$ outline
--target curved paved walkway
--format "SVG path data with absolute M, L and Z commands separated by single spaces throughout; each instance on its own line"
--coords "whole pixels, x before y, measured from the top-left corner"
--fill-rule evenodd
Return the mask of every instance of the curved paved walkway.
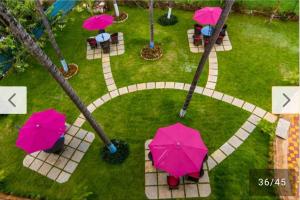
M 216 165 L 221 163 L 224 159 L 235 151 L 248 137 L 255 128 L 262 118 L 271 123 L 275 123 L 278 117 L 266 111 L 261 108 L 250 103 L 240 99 L 223 93 L 215 90 L 210 89 L 197 86 L 195 90 L 195 94 L 205 95 L 214 99 L 222 101 L 230 104 L 234 106 L 238 107 L 251 113 L 251 115 L 229 140 L 225 142 L 222 146 L 210 155 L 207 162 L 209 170 L 213 169 Z M 172 89 L 179 90 L 188 91 L 190 87 L 190 84 L 177 82 L 149 82 L 143 83 L 135 84 L 120 88 L 105 94 L 96 100 L 88 106 L 88 109 L 91 113 L 104 104 L 117 97 L 123 95 L 139 91 L 157 89 Z M 81 127 L 85 122 L 84 116 L 80 115 L 75 121 L 73 125 L 77 127 Z

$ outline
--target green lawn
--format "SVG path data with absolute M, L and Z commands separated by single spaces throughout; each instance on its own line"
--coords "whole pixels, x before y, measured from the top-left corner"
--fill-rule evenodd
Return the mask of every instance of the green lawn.
M 99 152 L 102 144 L 97 137 L 78 167 L 67 183 L 58 184 L 22 166 L 24 153 L 15 147 L 17 132 L 16 125 L 21 126 L 32 113 L 51 107 L 65 113 L 70 124 L 78 117 L 79 112 L 47 72 L 32 59 L 30 68 L 20 74 L 11 73 L 4 80 L 0 81 L 0 85 L 24 85 L 28 87 L 28 115 L 18 115 L 0 116 L 0 168 L 7 174 L 5 185 L 0 189 L 18 194 L 39 194 L 52 200 L 72 199 L 87 192 L 93 192 L 92 199 L 145 199 L 144 190 L 144 141 L 154 136 L 156 128 L 180 121 L 200 131 L 211 153 L 224 143 L 242 124 L 248 118 L 249 113 L 225 103 L 195 94 L 185 119 L 178 118 L 178 113 L 187 92 L 162 90 L 137 92 L 114 99 L 93 113 L 111 138 L 121 138 L 129 142 L 131 153 L 125 163 L 119 166 L 113 166 L 100 161 Z M 226 52 L 218 52 L 219 72 L 217 90 L 241 98 L 271 111 L 271 85 L 289 85 L 283 79 L 298 73 L 298 23 L 275 21 L 271 24 L 266 24 L 264 18 L 232 14 L 229 18 L 229 35 L 234 50 Z M 125 55 L 111 57 L 111 65 L 114 78 L 118 87 L 126 86 L 135 83 L 155 81 L 174 81 L 190 83 L 201 55 L 189 53 L 186 31 L 195 23 L 191 20 L 192 12 L 174 10 L 179 19 L 179 23 L 172 27 L 165 27 L 155 24 L 155 41 L 161 45 L 165 53 L 161 60 L 153 62 L 146 62 L 139 57 L 139 52 L 143 46 L 148 44 L 148 16 L 145 9 L 121 7 L 120 9 L 129 13 L 129 19 L 123 24 L 116 24 L 106 30 L 110 32 L 120 31 L 124 33 L 125 43 Z M 268 164 L 269 137 L 256 130 L 238 150 L 210 173 L 213 194 L 207 199 L 258 199 L 248 196 L 248 169 L 259 168 L 266 168 Z M 69 81 L 85 103 L 89 104 L 107 92 L 101 68 L 101 60 L 86 61 L 86 37 L 97 34 L 81 29 L 82 23 L 88 16 L 86 12 L 78 13 L 74 11 L 68 15 L 69 21 L 65 30 L 57 35 L 57 40 L 67 60 L 79 64 L 80 73 Z M 58 60 L 48 43 L 45 49 L 51 58 L 58 64 Z M 207 78 L 208 70 L 206 66 L 200 81 L 199 85 L 204 86 Z M 156 19 L 165 11 L 155 10 Z M 83 128 L 93 131 L 86 123 Z

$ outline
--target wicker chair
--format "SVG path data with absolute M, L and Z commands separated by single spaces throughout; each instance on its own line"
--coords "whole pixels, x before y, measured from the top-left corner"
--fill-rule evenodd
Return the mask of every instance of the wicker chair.
M 97 47 L 97 42 L 95 38 L 88 38 L 87 41 L 92 49 L 98 48 Z
M 118 33 L 115 33 L 111 34 L 111 43 L 114 44 L 118 44 L 119 42 L 118 37 Z

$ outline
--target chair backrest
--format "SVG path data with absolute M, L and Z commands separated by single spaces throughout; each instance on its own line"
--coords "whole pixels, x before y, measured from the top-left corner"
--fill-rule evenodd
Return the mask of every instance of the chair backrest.
M 167 176 L 167 182 L 170 187 L 175 186 L 175 187 L 179 185 L 180 179 L 174 176 L 169 176 L 171 175 Z
M 118 33 L 113 33 L 112 35 L 111 33 L 111 38 L 118 38 Z
M 97 45 L 97 42 L 95 38 L 88 38 L 87 41 L 91 46 L 93 46 Z

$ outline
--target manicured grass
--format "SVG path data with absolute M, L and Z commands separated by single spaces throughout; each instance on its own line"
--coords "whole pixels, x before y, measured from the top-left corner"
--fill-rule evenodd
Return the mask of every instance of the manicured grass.
M 20 115 L 0 116 L 0 168 L 7 174 L 6 183 L 1 190 L 11 191 L 17 194 L 39 194 L 50 199 L 71 199 L 88 192 L 94 192 L 92 199 L 145 199 L 144 190 L 144 142 L 155 134 L 156 129 L 179 121 L 200 131 L 211 153 L 223 144 L 242 124 L 250 114 L 233 106 L 203 96 L 195 95 L 185 118 L 181 119 L 177 117 L 187 92 L 160 90 L 139 92 L 116 98 L 95 111 L 94 115 L 111 138 L 120 138 L 129 142 L 131 154 L 124 164 L 116 166 L 109 165 L 100 160 L 99 151 L 103 144 L 97 137 L 69 181 L 64 184 L 58 184 L 22 166 L 24 153 L 15 147 L 17 132 L 16 125 L 21 126 L 32 113 L 51 107 L 67 114 L 68 123 L 72 123 L 80 113 L 45 70 L 32 59 L 30 68 L 21 74 L 11 73 L 8 77 L 1 81 L 0 85 L 24 85 L 28 87 L 28 115 Z M 288 74 L 298 73 L 298 25 L 294 23 L 277 21 L 267 25 L 264 18 L 232 14 L 228 20 L 229 34 L 234 50 L 226 52 L 218 52 L 219 72 L 217 90 L 233 95 L 270 110 L 271 94 L 271 85 L 289 85 L 281 80 Z M 156 81 L 174 81 L 190 83 L 201 55 L 189 53 L 186 31 L 195 23 L 191 20 L 192 12 L 175 11 L 180 23 L 170 27 L 163 27 L 155 23 L 155 42 L 161 44 L 165 54 L 161 60 L 154 62 L 146 62 L 139 57 L 139 50 L 148 43 L 148 16 L 145 9 L 121 7 L 120 9 L 129 13 L 129 19 L 123 24 L 116 24 L 106 30 L 110 32 L 123 31 L 125 40 L 125 55 L 111 57 L 111 65 L 114 78 L 118 87 L 126 86 L 134 83 Z M 243 145 L 219 166 L 210 173 L 212 193 L 209 199 L 258 199 L 248 196 L 248 171 L 253 168 L 267 168 L 269 137 L 256 130 Z M 57 35 L 57 40 L 67 60 L 78 64 L 80 69 L 79 74 L 71 79 L 70 83 L 85 103 L 89 104 L 107 92 L 101 68 L 101 60 L 86 61 L 86 37 L 98 34 L 81 29 L 83 20 L 89 16 L 86 12 L 79 13 L 75 11 L 68 15 L 69 21 L 66 28 Z M 59 64 L 51 47 L 48 43 L 45 49 L 51 58 Z M 204 86 L 208 72 L 207 65 L 198 85 Z M 155 19 L 165 12 L 155 9 Z M 86 123 L 83 128 L 93 131 Z

